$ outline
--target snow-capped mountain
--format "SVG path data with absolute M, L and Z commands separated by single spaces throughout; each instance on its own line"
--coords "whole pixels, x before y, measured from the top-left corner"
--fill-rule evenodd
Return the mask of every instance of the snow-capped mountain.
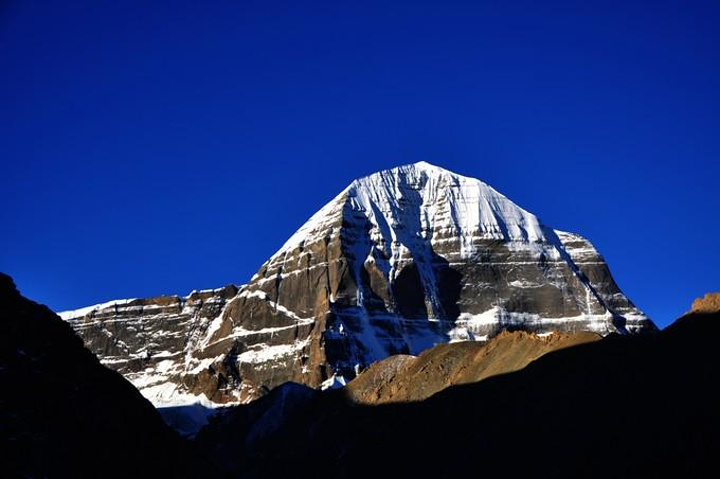
M 320 388 L 344 383 L 373 362 L 395 354 L 416 354 L 439 343 L 461 340 L 484 340 L 508 328 L 543 333 L 580 331 L 634 333 L 656 329 L 652 322 L 619 290 L 599 252 L 582 236 L 554 230 L 480 180 L 464 177 L 422 161 L 377 173 L 354 181 L 306 222 L 259 270 L 246 285 L 176 297 L 119 301 L 62 314 L 106 365 L 121 372 L 158 406 L 201 400 L 212 403 L 245 402 L 288 380 Z

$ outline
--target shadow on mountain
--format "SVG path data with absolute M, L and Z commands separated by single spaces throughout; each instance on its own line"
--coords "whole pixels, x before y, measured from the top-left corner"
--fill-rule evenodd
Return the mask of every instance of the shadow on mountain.
M 720 329 L 720 314 L 690 314 L 658 334 L 635 336 L 611 335 L 602 340 L 549 353 L 519 371 L 486 379 L 478 383 L 448 388 L 421 402 L 368 407 L 352 403 L 341 390 L 321 394 L 296 385 L 248 406 L 226 411 L 199 433 L 197 443 L 235 477 L 457 477 L 468 474 L 494 477 L 574 478 L 637 477 L 712 477 L 720 452 L 720 397 L 717 340 Z M 273 426 L 262 435 L 250 434 L 273 409 Z M 282 421 L 277 418 L 276 397 L 282 397 Z
M 402 269 L 391 285 L 396 304 L 397 311 L 403 318 L 409 318 L 428 319 L 427 309 L 425 303 L 425 292 L 423 283 L 417 265 L 413 262 Z
M 428 246 L 432 258 L 430 263 L 435 280 L 435 284 L 425 284 L 415 261 L 410 263 L 401 270 L 391 285 L 396 304 L 397 312 L 404 318 L 428 319 L 428 310 L 425 302 L 434 296 L 438 299 L 436 307 L 437 319 L 454 323 L 460 313 L 458 303 L 462 286 L 462 274 L 450 266 L 446 259 L 438 255 L 432 250 L 432 246 Z M 427 294 L 430 288 L 434 289 L 431 294 Z
M 216 414 L 217 409 L 205 407 L 201 404 L 188 404 L 190 405 L 163 407 L 159 407 L 157 410 L 164 422 L 181 435 L 186 438 L 193 438 L 201 428 L 208 424 L 209 419 Z
M 446 259 L 438 255 L 433 250 L 433 262 L 435 265 L 435 272 L 437 279 L 437 289 L 444 320 L 454 323 L 458 318 L 460 314 L 459 301 L 463 284 L 463 275 L 456 269 L 452 267 Z
M 52 478 L 119 477 L 148 478 L 168 477 L 189 478 L 217 476 L 217 471 L 195 451 L 191 444 L 183 440 L 165 425 L 153 406 L 121 375 L 102 366 L 68 324 L 47 308 L 22 297 L 9 277 L 0 273 L 0 383 L 3 391 L 0 397 L 0 477 Z

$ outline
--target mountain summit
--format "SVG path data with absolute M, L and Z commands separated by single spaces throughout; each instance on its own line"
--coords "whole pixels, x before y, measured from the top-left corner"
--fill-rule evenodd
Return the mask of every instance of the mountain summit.
M 375 361 L 397 354 L 417 354 L 435 344 L 460 340 L 486 340 L 504 330 L 523 330 L 538 333 L 589 331 L 604 335 L 613 332 L 625 334 L 654 330 L 656 326 L 619 290 L 604 261 L 589 241 L 578 235 L 554 230 L 480 180 L 465 177 L 422 161 L 376 173 L 354 181 L 306 222 L 243 287 L 193 293 L 189 296 L 118 301 L 63 314 L 105 364 L 123 373 L 157 405 L 183 403 L 203 395 L 213 403 L 245 402 L 288 380 L 323 388 L 344 383 Z

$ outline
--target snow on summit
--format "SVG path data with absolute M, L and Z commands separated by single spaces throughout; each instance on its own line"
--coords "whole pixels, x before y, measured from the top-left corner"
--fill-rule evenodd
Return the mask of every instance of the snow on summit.
M 462 176 L 424 161 L 386 170 L 355 180 L 337 196 L 314 215 L 282 246 L 275 256 L 295 247 L 312 238 L 312 233 L 323 233 L 323 227 L 335 220 L 338 215 L 350 215 L 354 212 L 363 213 L 383 235 L 386 241 L 402 241 L 406 236 L 419 234 L 425 239 L 437 232 L 441 237 L 452 235 L 462 238 L 476 237 L 509 241 L 541 241 L 545 239 L 543 230 L 537 217 L 521 208 L 485 183 L 477 179 Z
M 439 343 L 470 340 L 485 341 L 507 329 L 538 333 L 590 331 L 604 335 L 613 332 L 625 334 L 654 330 L 654 324 L 620 291 L 602 257 L 588 240 L 576 234 L 555 230 L 482 181 L 457 174 L 424 161 L 381 171 L 353 181 L 299 228 L 244 286 L 194 292 L 186 297 L 173 296 L 112 302 L 62 314 L 105 365 L 120 372 L 157 406 L 196 403 L 210 405 L 246 403 L 289 381 L 320 388 L 345 384 L 372 363 L 397 354 L 417 354 Z

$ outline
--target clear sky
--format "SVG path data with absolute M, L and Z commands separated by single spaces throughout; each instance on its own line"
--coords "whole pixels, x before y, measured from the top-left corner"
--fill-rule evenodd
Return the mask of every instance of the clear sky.
M 620 287 L 662 327 L 689 308 L 692 298 L 720 287 L 718 180 L 720 176 L 720 2 L 554 2 L 550 1 L 438 2 L 343 1 L 274 3 L 269 1 L 61 1 L 5 0 L 0 6 L 0 189 L 4 199 L 0 214 L 0 270 L 12 275 L 24 294 L 59 311 L 118 298 L 176 294 L 245 281 L 307 218 L 357 177 L 421 159 L 487 182 L 547 224 L 587 236 L 605 256 Z

